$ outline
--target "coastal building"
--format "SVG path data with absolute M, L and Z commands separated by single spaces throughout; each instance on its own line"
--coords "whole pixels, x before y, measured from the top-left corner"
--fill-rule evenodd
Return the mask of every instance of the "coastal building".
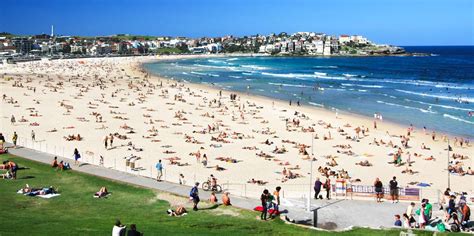
M 339 44 L 343 45 L 349 43 L 351 41 L 351 37 L 348 35 L 340 35 L 338 40 Z
M 12 42 L 16 49 L 16 53 L 24 54 L 28 54 L 33 48 L 33 40 L 26 38 L 22 38 L 22 37 L 20 38 L 14 38 Z
M 331 55 L 331 43 L 328 39 L 327 41 L 324 41 L 324 44 L 323 55 L 328 56 L 326 55 Z
M 367 38 L 364 37 L 359 35 L 354 35 L 350 37 L 350 41 L 360 44 L 368 44 L 368 42 Z

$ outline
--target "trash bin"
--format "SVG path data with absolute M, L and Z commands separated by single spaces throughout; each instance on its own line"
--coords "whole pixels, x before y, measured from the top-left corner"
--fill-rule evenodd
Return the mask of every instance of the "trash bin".
M 126 165 L 127 167 L 130 166 L 130 160 L 128 159 L 126 159 Z
M 133 169 L 135 168 L 135 162 L 130 162 L 130 168 Z

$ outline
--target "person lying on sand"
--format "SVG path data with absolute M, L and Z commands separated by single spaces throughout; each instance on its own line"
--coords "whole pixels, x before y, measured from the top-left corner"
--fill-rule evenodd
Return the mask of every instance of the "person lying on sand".
M 373 165 L 367 160 L 363 160 L 365 161 L 361 161 L 357 163 L 355 164 L 357 165 L 364 166 L 368 167 Z
M 246 182 L 249 183 L 261 185 L 264 185 L 268 183 L 267 181 L 260 180 L 256 180 L 253 178 L 250 180 Z
M 401 173 L 412 175 L 416 173 L 411 169 L 408 168 L 408 165 Z

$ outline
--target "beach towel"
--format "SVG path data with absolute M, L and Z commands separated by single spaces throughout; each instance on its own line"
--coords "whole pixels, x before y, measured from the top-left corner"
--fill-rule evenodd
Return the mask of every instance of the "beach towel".
M 38 197 L 46 199 L 52 198 L 61 195 L 59 194 L 47 194 L 45 195 L 35 195 Z
M 430 184 L 421 182 L 422 183 L 417 184 L 417 186 L 423 187 L 427 187 L 432 186 Z
M 280 213 L 280 212 L 273 209 L 269 209 L 267 212 L 271 214 L 279 215 Z M 263 211 L 263 207 L 262 206 L 258 206 L 254 208 L 254 211 L 257 211 L 262 212 Z
M 55 194 L 51 193 L 53 194 L 39 195 L 33 195 L 36 196 L 46 199 L 52 198 L 60 195 L 61 194 L 53 193 Z M 32 196 L 27 193 L 25 194 L 22 189 L 21 189 L 17 191 L 18 194 L 22 194 L 26 196 Z

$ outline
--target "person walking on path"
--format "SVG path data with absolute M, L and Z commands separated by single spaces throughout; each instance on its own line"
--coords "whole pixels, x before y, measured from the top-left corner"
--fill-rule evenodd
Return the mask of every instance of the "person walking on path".
M 327 178 L 324 184 L 324 187 L 326 191 L 326 197 L 329 201 L 330 199 L 331 183 L 329 178 Z
M 316 178 L 316 180 L 314 184 L 314 189 L 315 193 L 314 198 L 317 199 L 319 198 L 319 194 L 321 190 L 321 186 L 323 185 L 319 178 Z
M 262 207 L 261 220 L 266 220 L 267 218 L 267 213 L 268 209 L 267 206 L 267 202 L 269 198 L 269 191 L 266 189 L 265 189 L 262 194 L 260 198 Z
M 193 203 L 193 210 L 196 211 L 198 210 L 198 204 L 200 201 L 198 188 L 199 184 L 199 182 L 196 182 L 194 187 L 191 189 L 190 194 L 190 198 L 192 199 Z
M 376 200 L 378 203 L 382 202 L 383 194 L 383 183 L 379 180 L 381 179 L 377 178 L 376 179 L 374 183 L 374 186 L 376 194 Z
M 412 201 L 408 207 L 407 206 L 406 215 L 408 216 L 410 224 L 411 223 L 416 222 L 415 217 L 415 213 L 414 215 L 415 209 L 415 203 L 413 202 Z
M 17 136 L 16 130 L 13 135 L 12 140 L 14 146 L 16 149 L 17 145 L 18 135 Z
M 392 180 L 389 183 L 390 189 L 390 193 L 392 201 L 392 203 L 397 203 L 399 202 L 398 195 L 398 183 L 395 176 L 394 176 Z
M 157 174 L 157 181 L 160 182 L 161 182 L 161 181 L 163 166 L 161 162 L 161 160 L 158 160 L 160 161 L 156 164 Z
M 73 155 L 75 160 L 75 164 L 78 165 L 79 163 L 79 161 L 78 161 L 81 157 L 81 156 L 77 148 L 75 148 L 74 151 Z

